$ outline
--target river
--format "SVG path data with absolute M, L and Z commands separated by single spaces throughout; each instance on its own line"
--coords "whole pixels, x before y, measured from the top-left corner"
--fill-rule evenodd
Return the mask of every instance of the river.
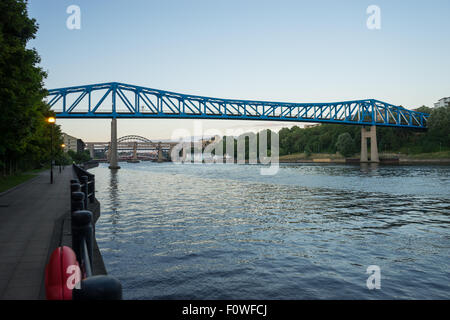
M 97 197 L 101 204 L 102 215 L 96 226 L 96 235 L 108 272 L 122 282 L 125 299 L 450 299 L 450 166 L 359 166 L 326 164 L 282 164 L 275 176 L 260 176 L 260 165 L 216 164 L 183 164 L 142 162 L 137 164 L 121 163 L 121 169 L 113 173 L 104 163 L 90 171 L 96 175 Z M 380 289 L 369 290 L 366 284 L 369 275 L 365 272 L 370 265 L 380 266 Z

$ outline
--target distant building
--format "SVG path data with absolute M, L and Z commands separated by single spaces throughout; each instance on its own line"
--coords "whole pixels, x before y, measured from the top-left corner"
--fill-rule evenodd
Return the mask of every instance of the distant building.
M 304 128 L 309 128 L 316 127 L 322 125 L 319 123 L 315 123 L 317 124 L 306 124 L 305 123 Z
M 434 103 L 434 106 L 435 108 L 447 106 L 445 105 L 450 104 L 450 97 L 444 97 L 446 98 L 442 98 L 436 103 Z
M 83 152 L 85 148 L 85 144 L 81 139 L 77 139 L 77 151 L 75 152 L 80 153 L 82 153 Z
M 66 152 L 69 150 L 79 153 L 83 152 L 85 148 L 85 144 L 82 140 L 75 137 L 69 135 L 65 133 L 62 133 L 63 137 L 64 145 L 65 143 L 64 151 Z
M 64 144 L 65 145 L 64 150 L 66 152 L 69 150 L 71 150 L 75 152 L 77 152 L 77 138 L 76 138 L 65 133 L 62 133 Z

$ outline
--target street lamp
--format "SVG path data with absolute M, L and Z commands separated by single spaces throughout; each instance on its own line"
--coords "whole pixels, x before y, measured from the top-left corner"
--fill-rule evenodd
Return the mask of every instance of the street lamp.
M 63 159 L 61 158 L 63 157 L 60 157 L 59 166 L 59 171 L 61 174 L 61 169 L 62 163 L 61 163 Z M 67 146 L 63 143 L 62 142 L 61 147 L 63 150 L 64 152 L 64 148 Z
M 53 128 L 56 121 L 55 117 L 51 116 L 47 118 L 47 122 L 51 125 L 51 159 L 50 176 L 50 183 L 53 184 Z

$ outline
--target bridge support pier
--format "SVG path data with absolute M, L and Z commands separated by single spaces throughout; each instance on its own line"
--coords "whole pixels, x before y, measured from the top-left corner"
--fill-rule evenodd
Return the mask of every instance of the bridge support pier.
M 133 160 L 136 160 L 134 161 L 138 160 L 137 155 L 137 142 L 134 142 L 133 145 Z
M 89 150 L 91 159 L 94 159 L 95 154 L 94 153 L 94 146 L 93 144 L 89 144 L 89 148 L 88 146 Z
M 172 157 L 171 157 L 174 146 L 175 145 L 170 145 L 169 152 L 168 154 L 169 158 L 168 160 L 171 161 L 173 161 Z
M 111 122 L 111 139 L 110 158 L 110 162 L 109 169 L 120 169 L 120 166 L 118 166 L 117 142 L 117 119 L 113 118 Z
M 368 132 L 364 126 L 361 129 L 361 149 L 360 162 L 373 162 L 377 163 L 379 162 L 379 158 L 377 144 L 376 130 L 376 126 L 371 126 L 369 131 Z M 371 150 L 370 161 L 368 158 L 368 154 L 367 141 L 368 137 L 370 140 Z
M 181 160 L 183 164 L 186 160 L 186 146 L 184 143 L 181 151 Z
M 106 150 L 105 148 L 106 158 L 108 163 L 110 162 L 111 148 L 111 142 L 108 143 L 107 152 Z
M 157 162 L 163 162 L 163 155 L 161 146 L 161 142 L 159 142 L 158 145 L 158 158 Z

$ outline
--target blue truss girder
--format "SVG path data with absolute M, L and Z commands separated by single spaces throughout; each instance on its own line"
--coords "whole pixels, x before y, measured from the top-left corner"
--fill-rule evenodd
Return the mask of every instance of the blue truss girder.
M 162 118 L 207 119 L 256 120 L 273 121 L 288 121 L 383 126 L 426 129 L 428 114 L 407 109 L 374 99 L 370 99 L 323 103 L 298 103 L 224 99 L 184 94 L 114 82 L 62 88 L 48 90 L 48 103 L 54 110 L 60 102 L 61 107 L 55 111 L 57 118 Z M 92 93 L 99 93 L 100 97 L 96 103 L 92 101 Z M 73 98 L 72 102 L 67 100 Z M 111 95 L 111 100 L 107 99 Z

